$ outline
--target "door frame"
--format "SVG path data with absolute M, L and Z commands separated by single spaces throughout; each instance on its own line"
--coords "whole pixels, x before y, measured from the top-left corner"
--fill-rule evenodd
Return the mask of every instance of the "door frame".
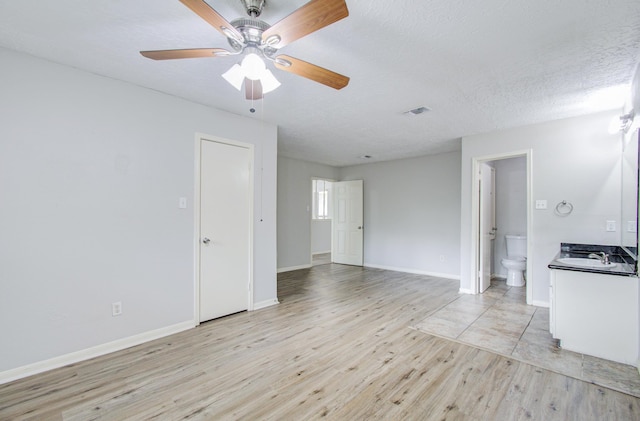
M 471 247 L 470 272 L 473 278 L 471 294 L 479 294 L 479 254 L 480 250 L 479 243 L 479 226 L 480 204 L 479 194 L 476 188 L 480 179 L 480 164 L 484 162 L 525 156 L 526 164 L 526 183 L 527 221 L 526 225 L 527 247 L 527 258 L 526 269 L 527 273 L 526 292 L 526 300 L 527 304 L 532 304 L 533 294 L 534 273 L 531 255 L 534 234 L 532 228 L 532 205 L 533 201 L 532 196 L 532 149 L 521 150 L 491 155 L 472 157 L 472 182 L 474 187 L 471 192 L 472 215 L 471 216 Z
M 254 289 L 254 201 L 254 175 L 255 148 L 253 144 L 201 133 L 195 133 L 194 158 L 194 211 L 194 283 L 194 321 L 196 326 L 200 324 L 200 249 L 202 244 L 200 237 L 200 217 L 201 193 L 200 189 L 201 167 L 201 144 L 206 141 L 219 143 L 249 149 L 249 162 L 250 165 L 249 174 L 249 263 L 248 307 L 246 311 L 254 311 L 254 305 L 253 293 Z

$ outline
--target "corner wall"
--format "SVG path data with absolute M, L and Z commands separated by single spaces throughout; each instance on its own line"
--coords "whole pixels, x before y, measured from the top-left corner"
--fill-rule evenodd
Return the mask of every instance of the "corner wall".
M 254 144 L 256 157 L 264 157 L 254 179 L 254 303 L 264 303 L 276 301 L 276 126 L 185 101 L 178 98 L 0 48 L 0 108 L 3 112 L 0 127 L 0 274 L 0 331 L 2 335 L 0 380 L 65 363 L 74 358 L 86 357 L 132 345 L 130 338 L 144 340 L 194 326 L 194 270 L 195 254 L 194 217 L 194 149 L 196 132 Z M 111 317 L 111 302 L 122 302 L 122 316 Z M 187 209 L 179 209 L 178 198 L 187 198 Z

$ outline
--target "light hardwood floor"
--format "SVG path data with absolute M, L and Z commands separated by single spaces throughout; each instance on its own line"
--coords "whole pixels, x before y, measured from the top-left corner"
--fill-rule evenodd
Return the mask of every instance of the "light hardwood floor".
M 433 420 L 640 420 L 639 399 L 466 345 L 418 332 L 409 328 L 457 296 L 458 282 L 388 271 L 330 264 L 280 275 L 278 284 L 280 305 L 250 313 L 242 313 L 203 324 L 197 328 L 133 348 L 0 386 L 0 419 L 67 420 L 179 419 L 202 420 L 246 419 L 291 420 L 325 419 L 338 420 L 402 419 Z

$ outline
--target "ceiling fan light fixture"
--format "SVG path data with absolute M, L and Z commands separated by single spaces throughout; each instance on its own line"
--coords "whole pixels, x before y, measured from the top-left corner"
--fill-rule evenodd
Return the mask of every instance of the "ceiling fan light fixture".
M 266 69 L 264 61 L 255 53 L 251 53 L 246 55 L 242 61 L 241 64 L 242 69 L 246 77 L 252 80 L 260 80 Z
M 265 94 L 270 92 L 278 88 L 281 84 L 275 77 L 271 71 L 266 68 L 264 72 L 260 80 L 261 80 L 263 91 Z
M 228 71 L 221 75 L 223 78 L 239 91 L 241 90 L 242 86 L 245 76 L 243 71 L 240 65 L 236 64 L 231 67 Z
M 242 60 L 241 64 L 235 64 L 226 72 L 221 76 L 235 88 L 240 91 L 243 83 L 246 79 L 254 81 L 260 81 L 262 86 L 262 93 L 268 93 L 278 88 L 281 84 L 276 78 L 271 71 L 267 69 L 263 60 L 256 53 L 250 53 Z

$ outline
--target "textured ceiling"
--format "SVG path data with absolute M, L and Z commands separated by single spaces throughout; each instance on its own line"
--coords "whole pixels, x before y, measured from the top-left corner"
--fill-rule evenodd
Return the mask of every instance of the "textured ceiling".
M 208 47 L 229 47 L 225 38 L 177 0 L 0 0 L 0 45 L 57 62 L 278 125 L 280 155 L 338 166 L 363 163 L 362 155 L 372 155 L 371 162 L 458 150 L 461 136 L 590 113 L 621 106 L 640 55 L 640 0 L 486 0 L 473 2 L 461 0 L 346 0 L 351 16 L 282 48 L 281 52 L 352 77 L 349 85 L 340 92 L 284 71 L 273 70 L 283 86 L 253 105 L 257 113 L 250 114 L 251 103 L 219 76 L 237 61 L 237 57 L 158 61 L 143 58 L 137 51 L 144 50 Z M 273 24 L 307 2 L 304 0 L 269 0 L 260 19 Z M 209 4 L 229 21 L 245 15 L 241 0 L 207 0 Z M 431 108 L 431 112 L 409 117 L 402 112 L 421 106 Z

